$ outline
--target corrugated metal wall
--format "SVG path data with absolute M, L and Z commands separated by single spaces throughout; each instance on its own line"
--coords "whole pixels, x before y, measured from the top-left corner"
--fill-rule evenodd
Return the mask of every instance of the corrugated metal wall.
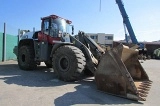
M 16 56 L 13 52 L 14 47 L 17 45 L 18 40 L 17 36 L 8 34 L 6 34 L 6 55 L 5 53 L 6 57 L 6 60 L 15 60 L 16 58 Z M 0 32 L 0 61 L 2 61 L 3 57 L 2 58 L 3 52 L 3 33 Z

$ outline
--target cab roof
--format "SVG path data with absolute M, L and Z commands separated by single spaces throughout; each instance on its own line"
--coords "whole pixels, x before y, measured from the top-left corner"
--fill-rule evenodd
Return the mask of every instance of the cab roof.
M 73 22 L 67 19 L 65 19 L 56 15 L 49 15 L 51 16 L 42 17 L 41 20 L 47 19 L 50 18 L 54 19 L 58 18 L 63 19 L 67 22 L 65 23 L 71 24 Z

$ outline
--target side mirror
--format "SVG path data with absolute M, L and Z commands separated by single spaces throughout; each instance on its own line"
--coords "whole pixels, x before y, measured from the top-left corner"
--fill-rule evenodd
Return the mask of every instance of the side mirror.
M 72 24 L 72 36 L 74 33 L 74 26 Z

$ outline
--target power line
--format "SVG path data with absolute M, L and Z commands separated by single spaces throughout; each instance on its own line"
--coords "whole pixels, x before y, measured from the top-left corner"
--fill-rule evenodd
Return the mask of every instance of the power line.
M 100 0 L 99 10 L 101 13 L 101 0 Z

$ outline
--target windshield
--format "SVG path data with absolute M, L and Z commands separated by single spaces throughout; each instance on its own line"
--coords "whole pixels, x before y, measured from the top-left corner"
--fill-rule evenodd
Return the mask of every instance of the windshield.
M 55 36 L 55 38 L 58 34 L 69 33 L 69 23 L 68 25 L 64 19 L 60 19 L 58 18 L 56 19 L 52 19 L 51 22 L 51 36 Z

